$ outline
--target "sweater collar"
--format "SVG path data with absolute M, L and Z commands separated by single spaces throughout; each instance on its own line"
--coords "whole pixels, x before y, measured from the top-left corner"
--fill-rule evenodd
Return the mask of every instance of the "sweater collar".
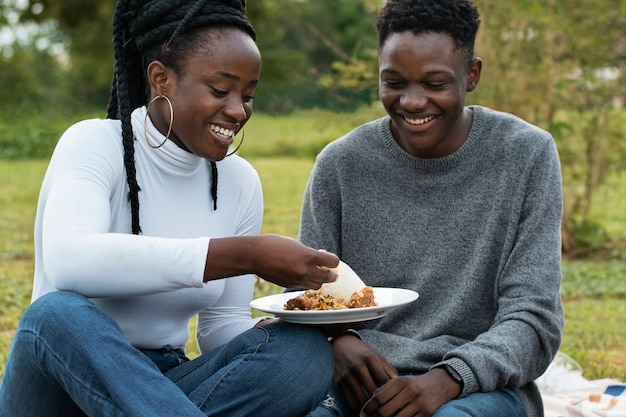
M 388 115 L 378 120 L 378 128 L 385 148 L 395 157 L 399 159 L 403 162 L 413 166 L 418 169 L 429 171 L 439 170 L 455 166 L 464 160 L 474 151 L 479 140 L 484 118 L 483 109 L 481 106 L 470 106 L 474 113 L 472 125 L 465 141 L 456 151 L 449 155 L 438 158 L 424 158 L 414 157 L 400 147 L 393 137 L 390 126 L 391 120 Z
M 144 106 L 134 110 L 131 116 L 131 121 L 134 134 L 136 139 L 135 144 L 136 149 L 144 154 L 157 166 L 164 171 L 172 175 L 183 176 L 188 176 L 196 174 L 206 160 L 181 148 L 170 140 L 166 140 L 164 135 L 159 132 L 153 124 L 149 116 L 146 119 L 146 107 Z M 153 148 L 149 146 L 146 140 L 146 133 L 151 144 L 157 145 L 163 143 L 159 148 Z M 144 130 L 144 120 L 146 120 L 145 126 Z

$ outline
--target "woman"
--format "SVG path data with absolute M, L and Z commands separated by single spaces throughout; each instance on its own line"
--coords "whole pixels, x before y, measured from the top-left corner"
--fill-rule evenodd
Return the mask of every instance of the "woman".
M 271 235 L 259 236 L 263 208 L 260 182 L 256 172 L 247 162 L 227 151 L 252 114 L 253 95 L 259 79 L 261 63 L 253 29 L 245 15 L 245 1 L 119 1 L 113 23 L 116 67 L 107 120 L 83 120 L 67 130 L 58 143 L 42 185 L 35 227 L 36 258 L 33 303 L 24 315 L 16 333 L 0 391 L 0 416 L 298 416 L 320 404 L 332 378 L 332 352 L 324 335 L 315 329 L 250 317 L 254 273 L 279 285 L 315 288 L 334 279 L 337 256 L 306 247 L 289 238 Z M 198 314 L 197 340 L 203 355 L 191 361 L 184 354 L 189 319 Z

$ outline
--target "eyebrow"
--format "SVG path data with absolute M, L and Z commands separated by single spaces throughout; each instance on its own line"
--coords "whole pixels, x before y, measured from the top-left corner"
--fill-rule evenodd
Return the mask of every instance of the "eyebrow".
M 402 75 L 401 72 L 393 69 L 391 69 L 384 68 L 380 70 L 380 74 Z M 427 75 L 450 74 L 450 71 L 442 70 L 431 70 L 424 73 Z
M 242 80 L 237 75 L 224 71 L 218 71 L 214 74 L 216 75 L 225 78 L 237 81 L 238 81 Z M 260 81 L 257 79 L 251 81 L 251 84 L 253 84 L 257 85 Z

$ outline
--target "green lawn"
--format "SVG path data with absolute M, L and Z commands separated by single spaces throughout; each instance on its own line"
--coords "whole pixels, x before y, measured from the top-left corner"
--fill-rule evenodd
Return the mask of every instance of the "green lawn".
M 626 381 L 626 352 L 624 347 L 626 339 L 626 261 L 601 262 L 597 261 L 565 261 L 563 265 L 564 279 L 562 292 L 564 300 L 566 320 L 562 351 L 577 360 L 583 368 L 584 376 L 590 379 L 610 377 Z M 0 376 L 3 370 L 11 339 L 21 314 L 29 303 L 33 270 L 32 229 L 38 190 L 48 161 L 23 161 L 17 162 L 0 160 L 0 294 Z M 304 184 L 314 161 L 310 158 L 269 158 L 248 158 L 259 172 L 263 182 L 266 205 L 263 232 L 278 233 L 293 237 L 297 234 L 299 212 Z M 625 202 L 626 187 L 622 183 L 610 192 L 600 193 L 611 203 L 612 227 L 623 234 L 624 224 L 619 227 L 619 213 L 626 213 L 626 207 L 615 208 L 615 201 Z M 257 286 L 257 296 L 277 292 L 279 287 L 261 281 Z M 194 341 L 190 341 L 189 350 L 191 356 L 197 354 Z

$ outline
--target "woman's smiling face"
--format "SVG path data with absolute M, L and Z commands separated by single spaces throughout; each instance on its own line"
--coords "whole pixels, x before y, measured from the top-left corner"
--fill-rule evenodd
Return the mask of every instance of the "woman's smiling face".
M 164 66 L 159 62 L 153 62 L 148 68 L 148 75 L 151 79 L 152 95 L 164 94 L 171 100 L 174 116 L 170 139 L 183 149 L 209 160 L 220 160 L 224 158 L 233 142 L 235 135 L 249 119 L 252 113 L 254 93 L 259 81 L 261 66 L 261 60 L 259 50 L 250 36 L 240 30 L 219 28 L 207 30 L 208 39 L 205 50 L 196 50 L 184 61 L 183 70 L 177 73 L 172 69 Z M 170 110 L 164 100 L 157 100 L 151 108 L 150 117 L 161 133 L 165 134 L 168 130 Z
M 468 66 L 465 56 L 455 45 L 451 37 L 445 34 L 428 32 L 417 35 L 408 31 L 391 34 L 379 50 L 379 95 L 382 103 L 391 118 L 391 129 L 395 140 L 404 150 L 415 157 L 428 158 L 442 157 L 451 154 L 462 145 L 470 129 L 472 117 L 471 111 L 464 108 L 466 92 L 474 90 L 479 81 L 481 66 L 480 60 L 475 60 Z

